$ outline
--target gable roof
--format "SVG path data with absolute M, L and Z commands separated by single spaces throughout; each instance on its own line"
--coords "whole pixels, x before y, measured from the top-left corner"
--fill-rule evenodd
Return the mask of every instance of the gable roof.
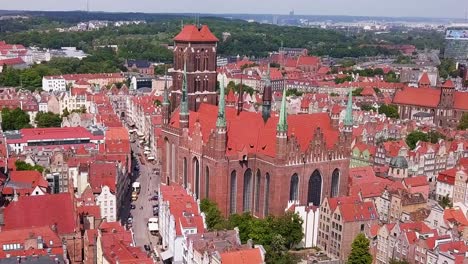
M 203 25 L 200 29 L 195 25 L 185 25 L 179 34 L 173 39 L 174 41 L 189 42 L 218 42 L 219 40 L 210 30 L 207 25 Z
M 262 257 L 261 252 L 259 248 L 254 248 L 250 249 L 247 249 L 236 251 L 227 252 L 221 253 L 221 262 L 224 264 L 259 264 L 264 263 Z
M 402 90 L 397 90 L 393 99 L 393 103 L 397 104 L 412 105 L 428 107 L 435 108 L 439 105 L 440 99 L 441 90 L 432 88 L 417 88 L 407 87 Z
M 424 72 L 420 78 L 418 82 L 419 85 L 422 86 L 429 86 L 431 83 L 427 72 Z
M 59 235 L 74 233 L 77 228 L 76 215 L 71 194 L 67 193 L 63 193 L 59 194 L 34 196 L 29 196 L 19 197 L 18 201 L 10 203 L 4 210 L 4 230 L 48 226 L 56 228 Z

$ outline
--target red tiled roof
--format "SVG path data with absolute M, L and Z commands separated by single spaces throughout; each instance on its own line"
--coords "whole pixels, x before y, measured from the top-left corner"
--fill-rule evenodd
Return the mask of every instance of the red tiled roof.
M 89 183 L 92 188 L 94 193 L 100 193 L 103 186 L 108 186 L 111 192 L 114 193 L 116 192 L 116 184 L 117 174 L 116 163 L 112 162 L 94 162 L 90 165 L 89 172 Z
M 15 202 L 11 202 L 5 209 L 4 214 L 4 230 L 8 230 L 24 228 L 28 228 L 46 226 L 56 226 L 58 234 L 62 235 L 74 233 L 77 228 L 77 220 L 71 195 L 68 193 L 63 193 L 59 194 L 34 196 L 29 196 L 19 197 L 19 200 Z
M 450 80 L 445 81 L 441 87 L 444 88 L 455 88 L 455 86 L 452 80 L 448 79 Z
M 236 101 L 236 97 L 235 97 L 233 89 L 230 89 L 227 95 L 226 102 L 231 103 L 235 103 Z
M 457 168 L 454 168 L 450 169 L 440 172 L 437 178 L 437 182 L 441 182 L 446 183 L 450 185 L 454 185 L 456 173 L 457 173 Z
M 4 59 L 0 60 L 0 64 L 1 66 L 5 65 L 9 66 L 7 65 L 15 65 L 22 64 L 26 63 L 19 57 L 14 58 Z
M 418 83 L 420 86 L 425 85 L 427 86 L 431 84 L 430 81 L 429 77 L 427 73 L 428 72 L 424 72 L 418 82 Z
M 246 154 L 251 153 L 261 153 L 269 156 L 274 157 L 276 152 L 276 128 L 278 121 L 278 116 L 273 116 L 265 123 L 260 113 L 256 113 L 243 111 L 237 116 L 237 111 L 233 108 L 226 108 L 227 130 L 228 135 L 227 150 L 228 154 L 235 155 L 242 153 Z M 339 132 L 332 128 L 329 115 L 326 113 L 295 115 L 288 116 L 288 136 L 294 135 L 297 139 L 302 151 L 306 151 L 318 128 L 322 132 L 328 148 L 333 148 L 338 139 Z M 196 120 L 200 123 L 204 142 L 208 140 L 212 130 L 215 128 L 217 116 L 217 106 L 206 104 L 201 104 L 198 112 L 190 112 L 189 127 L 191 134 L 195 129 Z M 179 127 L 179 111 L 176 111 L 171 119 L 171 125 L 175 127 Z
M 185 25 L 184 27 L 178 35 L 173 39 L 174 41 L 193 42 L 217 42 L 219 41 L 210 30 L 207 25 L 203 25 L 200 29 L 195 25 Z
M 468 92 L 455 92 L 454 95 L 454 106 L 453 104 L 454 109 L 459 109 L 468 111 Z
M 303 55 L 299 56 L 297 63 L 297 66 L 306 65 L 311 66 L 315 66 L 319 64 L 320 63 L 320 59 L 319 57 L 311 56 L 301 56 Z
M 79 138 L 86 139 L 95 139 L 102 138 L 102 136 L 95 136 L 89 131 L 82 127 L 65 127 L 61 128 L 29 128 L 21 129 L 20 132 L 23 138 L 17 139 L 6 140 L 8 144 L 19 143 L 23 143 L 32 140 L 57 140 L 74 138 L 75 139 Z
M 418 176 L 414 177 L 406 178 L 403 180 L 406 186 L 411 187 L 423 186 L 428 185 L 427 177 L 425 176 Z
M 361 221 L 365 221 L 378 219 L 378 215 L 373 202 L 361 202 L 357 203 L 356 202 L 352 203 L 349 203 L 338 205 L 340 211 L 343 218 L 343 221 L 348 222 Z
M 463 226 L 468 226 L 468 220 L 461 209 L 457 209 L 451 208 L 453 209 L 446 209 L 444 210 L 444 214 L 443 216 L 445 221 L 458 223 L 456 224 Z
M 402 90 L 396 91 L 393 101 L 393 103 L 397 104 L 412 105 L 428 107 L 434 108 L 438 106 L 440 101 L 440 97 L 441 91 L 440 89 L 428 88 L 417 88 L 407 87 Z
M 39 227 L 30 227 L 17 229 L 7 230 L 3 230 L 0 233 L 0 245 L 14 244 L 18 244 L 25 245 L 28 240 L 35 239 L 41 237 L 44 244 L 44 248 L 40 249 L 34 244 L 30 242 L 27 248 L 15 250 L 4 250 L 4 247 L 0 248 L 0 258 L 6 258 L 7 254 L 13 257 L 18 256 L 47 255 L 48 253 L 47 249 L 54 249 L 53 253 L 61 252 L 60 251 L 62 248 L 62 241 L 58 234 L 53 231 L 49 226 L 43 226 Z
M 46 188 L 48 187 L 48 183 L 42 176 L 38 171 L 11 171 L 10 174 L 10 182 L 15 182 L 26 183 L 31 184 L 32 188 L 38 186 Z
M 224 264 L 259 264 L 264 263 L 263 259 L 262 258 L 261 253 L 259 248 L 254 248 L 252 249 L 247 249 L 236 251 L 227 252 L 221 253 L 221 262 Z

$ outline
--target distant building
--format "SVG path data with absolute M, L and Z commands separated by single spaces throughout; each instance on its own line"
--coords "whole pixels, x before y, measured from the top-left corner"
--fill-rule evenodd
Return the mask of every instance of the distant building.
M 154 66 L 151 62 L 144 60 L 126 60 L 124 65 L 127 69 L 128 71 L 137 72 L 141 74 L 150 75 L 154 75 Z
M 451 58 L 461 62 L 462 61 L 468 61 L 468 24 L 459 25 L 453 25 L 447 28 L 445 38 L 445 45 L 444 58 Z

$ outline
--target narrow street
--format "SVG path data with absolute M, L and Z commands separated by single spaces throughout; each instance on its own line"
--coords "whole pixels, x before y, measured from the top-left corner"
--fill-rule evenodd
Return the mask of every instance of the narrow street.
M 142 147 L 138 145 L 138 141 L 130 144 L 134 154 L 132 158 L 132 183 L 136 181 L 141 183 L 141 190 L 136 201 L 132 201 L 131 196 L 131 189 L 130 194 L 126 200 L 122 214 L 122 224 L 126 224 L 129 214 L 133 217 L 132 227 L 131 228 L 133 233 L 136 246 L 144 248 L 144 245 L 149 245 L 153 251 L 154 250 L 158 241 L 157 237 L 151 235 L 148 230 L 147 224 L 149 218 L 153 217 L 153 205 L 157 204 L 157 201 L 151 201 L 151 198 L 155 195 L 159 188 L 160 180 L 160 176 L 153 172 L 158 166 L 145 160 L 143 164 L 141 163 L 139 153 L 145 158 Z M 130 209 L 131 204 L 135 205 L 135 209 Z M 135 166 L 140 169 L 136 171 Z

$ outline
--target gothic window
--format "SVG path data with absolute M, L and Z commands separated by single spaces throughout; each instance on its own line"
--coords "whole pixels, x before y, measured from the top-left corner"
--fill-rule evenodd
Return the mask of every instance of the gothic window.
M 205 54 L 204 61 L 204 70 L 206 71 L 208 70 L 209 60 L 208 54 Z
M 322 182 L 322 178 L 320 172 L 317 170 L 315 170 L 309 179 L 308 186 L 308 197 L 307 202 L 308 204 L 312 204 L 315 206 L 320 206 L 321 196 Z
M 209 186 L 210 182 L 209 177 L 209 168 L 210 167 L 206 166 L 205 175 L 205 198 L 209 199 Z
M 256 178 L 255 183 L 255 212 L 257 212 L 257 214 L 260 210 L 259 206 L 260 194 L 260 188 L 261 178 L 261 174 L 260 170 L 257 170 Z
M 247 169 L 244 174 L 243 195 L 243 211 L 245 212 L 249 212 L 251 211 L 252 197 L 252 173 L 251 169 Z
M 296 173 L 291 177 L 290 184 L 290 189 L 289 200 L 292 201 L 298 200 L 299 196 L 298 198 L 299 179 L 297 173 Z
M 268 216 L 269 214 L 269 202 L 270 184 L 270 177 L 269 173 L 266 173 L 265 181 L 264 194 L 264 216 Z
M 166 166 L 165 170 L 166 174 L 166 177 L 169 177 L 170 173 L 171 160 L 170 157 L 171 157 L 170 153 L 170 149 L 171 147 L 169 142 L 167 138 L 165 138 L 165 142 L 166 154 L 165 159 L 166 157 Z
M 195 157 L 193 160 L 194 178 L 195 181 L 194 186 L 195 196 L 197 199 L 201 196 L 199 196 L 200 192 L 200 168 L 198 159 Z
M 337 197 L 339 194 L 339 189 L 340 173 L 339 169 L 336 168 L 333 172 L 332 174 L 331 189 L 331 197 Z
M 201 65 L 200 54 L 197 54 L 195 60 L 195 65 L 196 69 L 194 70 L 199 71 L 201 69 Z
M 174 183 L 175 181 L 176 175 L 175 171 L 176 169 L 176 159 L 175 150 L 175 146 L 176 145 L 172 144 L 171 151 L 171 178 Z
M 188 173 L 187 170 L 187 160 L 184 156 L 183 163 L 183 184 L 184 188 L 187 188 L 187 183 L 188 179 L 187 174 Z
M 237 211 L 237 177 L 236 172 L 235 170 L 231 172 L 230 187 L 230 212 L 231 214 L 235 214 Z

